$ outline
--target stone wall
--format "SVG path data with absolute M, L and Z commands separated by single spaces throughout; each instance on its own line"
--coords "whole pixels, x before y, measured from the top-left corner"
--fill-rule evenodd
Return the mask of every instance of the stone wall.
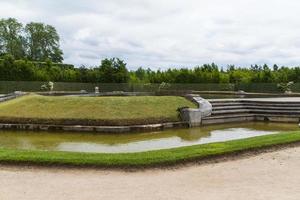
M 61 131 L 82 132 L 88 132 L 109 133 L 122 133 L 137 132 L 156 131 L 160 131 L 172 128 L 179 128 L 186 127 L 186 123 L 182 122 L 171 122 L 169 123 L 153 124 L 143 125 L 121 126 L 92 126 L 70 125 L 58 125 L 36 124 L 6 124 L 0 123 L 0 129 L 15 130 L 21 130 L 42 131 Z

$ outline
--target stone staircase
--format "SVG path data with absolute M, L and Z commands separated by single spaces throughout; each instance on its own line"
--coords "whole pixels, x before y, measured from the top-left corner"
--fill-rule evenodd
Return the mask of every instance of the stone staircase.
M 276 100 L 264 99 L 260 100 L 256 99 L 250 100 L 252 99 L 234 99 L 228 100 L 225 99 L 221 100 L 209 100 L 212 105 L 212 115 L 208 117 L 202 118 L 202 124 L 214 124 L 235 122 L 252 121 L 263 121 L 286 122 L 291 122 L 298 123 L 300 118 L 300 101 L 292 101 Z

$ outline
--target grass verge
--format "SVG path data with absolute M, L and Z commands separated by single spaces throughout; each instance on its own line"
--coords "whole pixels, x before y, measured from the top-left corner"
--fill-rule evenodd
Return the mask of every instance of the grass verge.
M 176 96 L 143 96 L 121 97 L 96 97 L 52 96 L 28 95 L 9 101 L 0 104 L 0 123 L 20 123 L 69 125 L 126 125 L 149 124 L 180 121 L 179 120 L 177 109 L 180 107 L 195 107 L 195 105 L 191 102 L 182 97 Z
M 0 149 L 0 162 L 12 164 L 24 164 L 60 166 L 71 166 L 92 167 L 115 168 L 139 168 L 171 165 L 193 161 L 235 153 L 262 149 L 272 147 L 278 145 L 288 144 L 300 142 L 300 132 L 288 132 L 286 133 L 278 133 L 280 134 L 262 136 L 232 141 L 208 144 L 177 148 L 164 150 L 160 150 L 136 153 L 107 154 L 97 153 L 81 153 L 61 152 L 39 151 L 12 150 L 6 149 Z

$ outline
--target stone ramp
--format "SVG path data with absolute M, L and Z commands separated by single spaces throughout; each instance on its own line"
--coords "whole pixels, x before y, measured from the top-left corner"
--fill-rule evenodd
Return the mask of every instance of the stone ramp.
M 298 123 L 300 118 L 300 98 L 256 98 L 254 99 L 229 99 L 209 100 L 212 105 L 212 112 L 211 116 L 202 119 L 202 125 L 209 124 L 214 124 L 235 122 L 250 121 L 264 121 L 285 122 Z

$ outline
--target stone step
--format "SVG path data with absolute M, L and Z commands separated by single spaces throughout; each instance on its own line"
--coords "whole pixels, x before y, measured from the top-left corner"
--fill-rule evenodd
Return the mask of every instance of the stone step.
M 300 101 L 287 101 L 289 100 L 283 101 L 269 100 L 265 101 L 261 100 L 243 100 L 239 102 L 245 103 L 249 103 L 264 104 L 271 104 L 282 105 L 280 104 L 285 105 L 300 105 Z
M 220 110 L 214 111 L 212 112 L 212 116 L 222 115 L 227 116 L 229 116 L 235 114 L 269 114 L 286 115 L 299 115 L 300 117 L 300 110 L 277 110 L 259 109 L 237 109 L 233 110 Z
M 247 107 L 243 105 L 238 105 L 236 106 L 227 106 L 213 107 L 212 108 L 213 111 L 224 110 L 228 110 L 243 109 Z
M 259 105 L 240 105 L 236 106 L 223 106 L 213 107 L 213 111 L 224 110 L 228 110 L 245 109 L 255 109 L 272 110 L 288 110 L 292 111 L 296 110 L 300 110 L 300 105 L 299 107 L 281 106 L 277 106 L 271 105 L 273 106 Z
M 223 118 L 238 117 L 244 117 L 255 116 L 255 114 L 249 113 L 245 113 L 241 114 L 234 114 L 227 116 L 229 115 L 219 115 L 215 116 L 213 115 L 203 118 L 204 119 L 218 119 Z
M 257 117 L 280 117 L 291 118 L 295 118 L 300 119 L 300 115 L 298 114 L 278 114 L 266 113 L 264 114 L 258 113 L 254 115 Z
M 214 110 L 212 111 L 212 115 L 227 115 L 231 114 L 246 113 L 250 113 L 250 110 L 248 109 L 236 109 L 232 110 Z
M 275 101 L 264 101 L 266 102 L 260 101 L 224 101 L 220 102 L 210 101 L 211 104 L 216 107 L 217 106 L 221 106 L 232 105 L 230 106 L 239 105 L 259 105 L 280 106 L 287 106 L 296 107 L 300 107 L 300 102 L 282 101 L 283 102 Z
M 300 117 L 300 110 L 293 110 L 295 111 L 287 110 L 272 110 L 264 109 L 266 110 L 258 109 L 251 109 L 250 113 L 261 114 L 272 114 L 285 115 L 283 114 L 288 115 L 299 115 Z
M 243 105 L 252 105 L 257 106 L 255 105 L 262 106 L 268 106 L 273 107 L 271 106 L 282 107 L 300 107 L 300 103 L 282 103 L 276 102 L 272 103 L 270 102 L 266 103 L 258 102 L 244 102 Z
M 202 119 L 202 125 L 214 124 L 231 123 L 237 122 L 252 121 L 263 121 L 282 122 L 295 123 L 299 123 L 300 119 L 300 115 L 287 115 L 279 114 L 281 115 L 275 114 L 236 114 L 232 115 L 225 115 L 213 116 L 207 117 Z
M 232 106 L 245 105 L 243 103 L 239 102 L 234 102 L 220 103 L 215 103 L 209 102 L 211 103 L 213 107 L 226 106 Z
M 248 105 L 256 105 L 269 106 L 273 106 L 290 107 L 300 107 L 300 103 L 294 103 L 296 102 L 292 103 L 293 102 L 289 103 L 285 103 L 273 102 L 274 103 L 270 102 L 266 103 L 258 102 L 229 102 L 227 103 L 211 103 L 211 105 L 215 107 L 230 106 Z
M 249 121 L 253 121 L 255 119 L 255 115 L 253 114 L 235 114 L 231 115 L 227 115 L 213 116 L 207 117 L 202 119 L 202 125 L 213 124 L 229 123 L 236 122 Z
M 217 103 L 220 102 L 239 102 L 243 100 L 241 99 L 208 99 L 209 102 Z
M 253 102 L 246 102 L 242 104 L 245 105 L 254 105 L 265 106 L 269 106 L 273 107 L 271 106 L 282 107 L 300 107 L 300 103 L 289 103 L 291 104 L 283 103 L 269 103 Z
M 278 99 L 262 99 L 264 100 L 256 99 L 224 99 L 220 100 L 209 100 L 212 105 L 212 115 L 208 117 L 202 119 L 202 124 L 214 124 L 235 122 L 250 121 L 263 121 L 286 122 L 299 123 L 300 119 L 300 101 L 292 100 Z

